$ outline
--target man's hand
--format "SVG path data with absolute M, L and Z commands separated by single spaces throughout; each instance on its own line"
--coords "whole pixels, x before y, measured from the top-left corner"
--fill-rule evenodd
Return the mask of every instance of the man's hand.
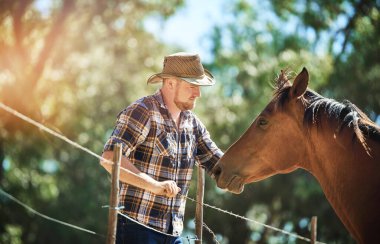
M 163 195 L 167 197 L 173 197 L 177 195 L 181 190 L 182 189 L 178 187 L 175 181 L 169 180 L 165 181 L 159 182 L 158 181 L 156 185 L 155 183 L 155 187 L 153 190 L 154 193 L 158 195 Z

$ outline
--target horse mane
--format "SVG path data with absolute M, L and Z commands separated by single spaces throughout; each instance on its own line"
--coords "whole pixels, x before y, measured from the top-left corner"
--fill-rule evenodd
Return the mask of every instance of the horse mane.
M 330 122 L 331 120 L 338 121 L 339 126 L 336 130 L 337 133 L 341 132 L 344 128 L 352 128 L 354 132 L 354 139 L 357 138 L 368 154 L 369 154 L 370 150 L 366 143 L 365 139 L 369 138 L 374 140 L 380 142 L 380 128 L 374 122 L 369 119 L 367 115 L 363 112 L 354 104 L 347 100 L 340 102 L 333 99 L 323 97 L 323 96 L 312 90 L 308 89 L 300 99 L 305 106 L 303 124 L 308 127 L 312 126 L 314 124 L 318 126 L 320 123 L 321 118 L 324 114 Z M 274 100 L 278 102 L 276 107 L 282 108 L 289 99 L 289 94 L 291 86 L 290 80 L 291 74 L 286 70 L 281 70 L 281 73 L 275 81 Z

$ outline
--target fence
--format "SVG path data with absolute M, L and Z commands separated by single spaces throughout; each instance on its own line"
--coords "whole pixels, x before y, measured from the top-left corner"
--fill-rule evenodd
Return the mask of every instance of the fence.
M 22 114 L 0 102 L 0 108 L 29 123 L 52 135 L 89 154 L 108 164 L 112 164 L 112 178 L 109 213 L 107 244 L 114 243 L 115 241 L 116 225 L 117 214 L 129 218 L 119 211 L 117 203 L 118 203 L 118 181 L 119 171 L 126 169 L 120 168 L 121 150 L 121 146 L 117 146 L 114 152 L 114 160 L 112 161 L 105 159 L 88 149 L 34 120 Z M 185 198 L 196 203 L 196 233 L 197 237 L 193 238 L 197 244 L 201 244 L 203 235 L 202 231 L 204 226 L 212 235 L 213 233 L 210 228 L 205 225 L 203 221 L 203 208 L 206 207 L 216 210 L 219 212 L 233 216 L 249 222 L 257 224 L 269 229 L 282 233 L 313 244 L 318 243 L 325 244 L 317 241 L 317 217 L 313 216 L 311 223 L 311 239 L 284 230 L 247 218 L 205 203 L 203 202 L 204 198 L 204 186 L 205 182 L 204 175 L 205 175 L 204 170 L 200 167 L 198 167 L 197 192 L 197 198 L 196 200 L 184 195 Z M 48 220 L 64 225 L 92 234 L 103 236 L 103 235 L 97 233 L 50 217 L 40 213 L 20 201 L 4 191 L 0 189 L 0 193 L 24 207 L 30 211 Z M 216 238 L 214 234 L 214 240 L 217 242 Z

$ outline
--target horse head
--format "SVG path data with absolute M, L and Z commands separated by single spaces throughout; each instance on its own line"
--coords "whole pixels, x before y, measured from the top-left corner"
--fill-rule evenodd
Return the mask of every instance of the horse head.
M 245 184 L 261 180 L 280 173 L 288 173 L 298 168 L 302 165 L 302 160 L 306 155 L 304 128 L 303 125 L 303 117 L 305 106 L 303 96 L 307 89 L 309 77 L 308 72 L 305 68 L 297 75 L 292 85 L 288 79 L 286 72 L 282 72 L 278 78 L 276 84 L 276 89 L 273 98 L 265 108 L 253 122 L 240 139 L 231 146 L 213 169 L 213 173 L 219 187 L 230 191 L 234 193 L 242 193 Z
M 288 80 L 286 72 L 282 72 L 277 81 L 274 97 L 254 121 L 241 138 L 232 145 L 214 167 L 213 171 L 218 187 L 226 189 L 234 193 L 242 193 L 245 184 L 262 180 L 276 174 L 291 172 L 298 168 L 302 168 L 310 172 L 319 182 L 326 197 L 345 226 L 359 243 L 380 243 L 380 238 L 378 234 L 380 213 L 378 206 L 380 199 L 380 180 L 379 176 L 380 168 L 380 128 L 364 114 L 361 110 L 349 101 L 338 102 L 333 99 L 326 98 L 307 88 L 309 76 L 305 67 L 295 78 L 293 84 Z

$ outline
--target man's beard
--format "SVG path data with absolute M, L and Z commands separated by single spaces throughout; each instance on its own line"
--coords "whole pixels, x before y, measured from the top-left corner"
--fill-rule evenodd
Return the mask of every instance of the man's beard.
M 178 108 L 182 111 L 189 110 L 193 109 L 195 106 L 195 99 L 191 102 L 183 102 L 179 101 L 178 96 L 179 96 L 178 93 L 178 86 L 175 93 L 174 102 Z
M 178 101 L 177 97 L 176 99 L 175 97 L 174 102 L 178 108 L 182 111 L 189 110 L 193 109 L 195 106 L 195 100 L 192 102 L 182 102 Z

